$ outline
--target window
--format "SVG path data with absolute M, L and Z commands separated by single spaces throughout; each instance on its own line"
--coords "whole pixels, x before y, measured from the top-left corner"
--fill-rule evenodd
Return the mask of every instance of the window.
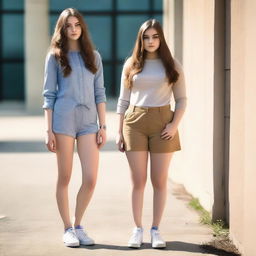
M 24 24 L 24 0 L 0 0 L 0 100 L 24 100 Z

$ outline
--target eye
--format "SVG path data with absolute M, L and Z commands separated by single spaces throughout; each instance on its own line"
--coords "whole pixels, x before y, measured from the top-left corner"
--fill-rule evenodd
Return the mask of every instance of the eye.
M 74 26 L 78 27 L 81 26 L 80 23 L 78 23 Z
M 143 39 L 149 39 L 149 36 L 145 35 L 144 34 Z
M 159 35 L 153 35 L 153 37 L 154 39 L 159 38 Z

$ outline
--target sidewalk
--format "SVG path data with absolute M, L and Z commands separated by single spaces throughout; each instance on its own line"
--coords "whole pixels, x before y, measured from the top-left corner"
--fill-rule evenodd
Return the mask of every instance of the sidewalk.
M 117 115 L 112 111 L 108 111 L 107 115 L 108 137 L 108 143 L 102 151 L 100 157 L 100 168 L 95 193 L 84 218 L 84 224 L 90 235 L 96 242 L 96 246 L 75 248 L 67 248 L 62 243 L 62 233 L 63 229 L 57 209 L 55 198 L 56 168 L 56 160 L 54 154 L 47 152 L 44 143 L 44 120 L 42 116 L 27 116 L 20 110 L 1 111 L 0 105 L 0 222 L 0 256 L 55 256 L 98 255 L 103 256 L 144 255 L 148 256 L 157 255 L 173 255 L 177 256 L 196 255 L 214 255 L 203 252 L 199 245 L 211 240 L 211 234 L 208 228 L 198 223 L 198 215 L 192 210 L 188 208 L 186 200 L 180 198 L 185 196 L 178 192 L 179 186 L 170 181 L 168 199 L 163 219 L 160 227 L 162 235 L 167 240 L 167 248 L 163 250 L 152 249 L 150 244 L 149 232 L 152 214 L 152 191 L 149 178 L 145 194 L 145 200 L 143 216 L 145 232 L 144 238 L 145 242 L 141 249 L 135 250 L 126 247 L 133 226 L 130 197 L 131 187 L 129 170 L 125 155 L 117 151 L 114 139 L 117 126 Z M 75 154 L 73 174 L 70 186 L 70 202 L 72 215 L 74 211 L 75 196 L 77 192 L 81 173 L 77 154 Z M 114 110 L 110 105 L 109 109 Z

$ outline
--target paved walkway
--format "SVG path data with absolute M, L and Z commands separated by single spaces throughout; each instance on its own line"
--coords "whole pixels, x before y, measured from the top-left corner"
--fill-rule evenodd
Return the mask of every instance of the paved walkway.
M 131 185 L 128 166 L 124 155 L 116 150 L 114 139 L 117 121 L 114 111 L 108 111 L 107 117 L 108 133 L 108 143 L 101 152 L 99 176 L 95 193 L 84 219 L 84 223 L 89 233 L 96 240 L 96 245 L 91 247 L 67 248 L 62 244 L 62 226 L 57 209 L 55 200 L 56 162 L 54 154 L 46 151 L 44 144 L 44 121 L 42 116 L 26 116 L 21 108 L 11 110 L 0 105 L 0 256 L 48 256 L 105 255 L 117 256 L 130 255 L 144 255 L 148 256 L 155 255 L 173 255 L 177 256 L 196 255 L 214 255 L 205 253 L 200 249 L 199 244 L 211 240 L 210 230 L 198 223 L 198 215 L 192 210 L 187 207 L 186 195 L 182 194 L 178 185 L 169 181 L 169 196 L 161 226 L 161 232 L 167 243 L 167 248 L 163 250 L 152 249 L 149 242 L 149 229 L 151 224 L 152 208 L 152 191 L 149 181 L 145 194 L 145 201 L 143 217 L 145 232 L 145 242 L 141 249 L 136 250 L 127 248 L 126 244 L 133 227 L 130 198 Z M 73 174 L 70 189 L 71 212 L 74 212 L 75 195 L 78 189 L 81 172 L 77 155 L 75 154 Z

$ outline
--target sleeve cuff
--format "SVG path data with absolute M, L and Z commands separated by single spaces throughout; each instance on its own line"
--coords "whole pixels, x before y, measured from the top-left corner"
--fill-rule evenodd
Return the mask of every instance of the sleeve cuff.
M 95 102 L 96 104 L 103 103 L 104 102 L 105 104 L 106 100 L 106 97 L 101 97 L 103 98 L 97 98 Z
M 52 109 L 53 111 L 54 105 L 54 104 L 50 102 L 45 101 L 42 107 L 44 109 Z
M 180 109 L 184 109 L 185 111 L 187 103 L 187 98 L 182 98 L 178 100 L 175 102 L 175 110 Z

